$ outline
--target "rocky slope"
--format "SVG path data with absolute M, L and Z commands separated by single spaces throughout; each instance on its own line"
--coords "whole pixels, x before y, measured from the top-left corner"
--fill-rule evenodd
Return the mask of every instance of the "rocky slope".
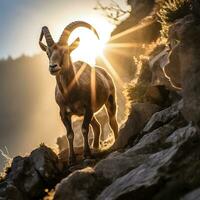
M 169 28 L 169 33 L 168 37 L 169 45 L 165 44 L 157 45 L 154 50 L 149 56 L 149 60 L 141 61 L 140 64 L 141 70 L 138 78 L 133 88 L 129 90 L 129 95 L 132 93 L 133 102 L 127 120 L 120 129 L 119 136 L 115 142 L 109 149 L 99 152 L 93 152 L 94 158 L 85 160 L 82 159 L 82 148 L 75 148 L 78 160 L 77 165 L 73 166 L 68 166 L 66 162 L 67 158 L 67 150 L 64 150 L 57 154 L 49 147 L 42 145 L 33 151 L 26 157 L 14 157 L 11 167 L 7 169 L 6 175 L 0 181 L 0 200 L 8 199 L 15 200 L 49 199 L 60 200 L 135 200 L 144 200 L 148 199 L 157 200 L 200 200 L 200 160 L 199 103 L 199 63 L 200 53 L 199 55 L 200 43 L 199 39 L 200 21 L 197 12 L 199 4 L 197 0 L 192 1 L 191 12 L 174 21 Z

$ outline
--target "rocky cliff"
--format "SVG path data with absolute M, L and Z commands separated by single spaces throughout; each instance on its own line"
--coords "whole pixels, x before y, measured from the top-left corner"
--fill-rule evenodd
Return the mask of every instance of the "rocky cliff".
M 82 148 L 75 148 L 78 160 L 77 165 L 67 166 L 67 149 L 62 150 L 58 155 L 52 149 L 42 144 L 28 156 L 24 157 L 19 156 L 13 159 L 11 166 L 6 171 L 0 182 L 0 199 L 23 200 L 39 199 L 70 200 L 144 200 L 148 199 L 159 200 L 200 200 L 200 140 L 199 123 L 200 119 L 199 104 L 200 94 L 199 90 L 200 48 L 199 34 L 200 30 L 200 20 L 199 15 L 200 5 L 198 1 L 180 0 L 174 0 L 162 5 L 160 15 L 162 23 L 162 32 L 165 32 L 149 52 L 148 59 L 141 59 L 138 63 L 139 70 L 138 77 L 133 80 L 127 89 L 127 96 L 132 102 L 127 119 L 120 129 L 119 136 L 112 146 L 103 151 L 93 152 L 93 159 L 82 160 Z

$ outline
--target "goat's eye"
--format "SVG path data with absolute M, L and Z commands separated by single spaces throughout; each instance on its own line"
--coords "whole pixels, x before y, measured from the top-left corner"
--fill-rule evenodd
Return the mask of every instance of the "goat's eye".
M 50 57 L 50 51 L 48 49 L 47 52 L 46 52 L 48 57 Z

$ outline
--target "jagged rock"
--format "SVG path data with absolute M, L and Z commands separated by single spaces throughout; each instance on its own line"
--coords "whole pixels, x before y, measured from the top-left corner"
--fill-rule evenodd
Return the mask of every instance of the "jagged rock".
M 146 195 L 146 198 L 148 198 L 148 188 L 147 190 L 148 186 L 150 191 L 159 181 L 158 170 L 165 165 L 169 164 L 171 159 L 175 154 L 177 150 L 173 147 L 171 148 L 152 155 L 149 159 L 145 164 L 141 165 L 137 168 L 130 171 L 130 172 L 123 176 L 119 178 L 102 192 L 97 199 L 98 200 L 103 200 L 108 199 L 106 200 L 123 199 L 138 199 L 136 200 L 142 199 L 142 196 Z M 146 188 L 146 192 L 142 191 L 141 190 L 142 185 L 144 189 L 145 188 Z
M 163 68 L 165 75 L 169 78 L 171 85 L 177 88 L 181 88 L 182 87 L 181 72 L 181 65 L 179 55 L 179 45 L 176 45 L 172 50 L 169 55 L 168 60 L 169 58 L 169 61 Z
M 154 54 L 150 57 L 149 64 L 152 74 L 152 85 L 165 85 L 168 89 L 173 90 L 173 86 L 172 88 L 170 81 L 166 76 L 164 73 L 164 68 L 169 62 L 169 49 L 167 48 L 161 48 L 158 53 Z
M 97 182 L 98 182 L 93 169 L 88 167 L 82 170 L 78 170 L 73 173 L 66 178 L 61 181 L 56 187 L 54 198 L 54 200 L 85 200 L 94 199 L 90 197 L 92 197 L 94 190 L 95 192 L 94 188 L 97 187 Z
M 2 182 L 1 184 L 0 182 L 0 200 L 9 200 L 7 199 L 16 200 L 22 200 L 23 198 L 21 192 L 13 185 L 6 182 Z
M 102 177 L 107 180 L 109 181 L 113 181 L 117 178 L 125 174 L 132 169 L 137 167 L 138 166 L 148 158 L 148 155 L 141 155 L 135 154 L 135 156 L 129 156 L 128 154 L 126 155 L 122 153 L 116 156 L 110 157 L 110 156 L 107 158 L 102 160 L 96 165 L 94 169 L 97 175 L 98 176 Z
M 34 166 L 32 162 L 29 158 L 30 157 L 15 157 L 13 161 L 11 167 L 11 169 L 6 178 L 6 182 L 10 183 L 14 185 L 22 192 L 31 198 L 35 196 L 38 197 L 38 195 L 40 196 L 42 192 L 44 195 L 43 188 L 43 182 L 40 178 L 39 174 L 34 168 Z
M 180 50 L 181 70 L 182 78 L 183 98 L 183 102 L 184 104 L 183 109 L 183 113 L 185 117 L 188 121 L 193 121 L 198 126 L 200 126 L 199 122 L 200 122 L 200 86 L 199 88 L 200 80 L 199 78 L 200 74 L 200 55 L 199 57 L 200 49 L 200 40 L 198 36 L 200 33 L 200 23 L 198 22 L 193 21 L 189 22 L 186 21 L 187 26 L 184 29 L 182 42 L 180 44 Z
M 197 189 L 193 191 L 181 198 L 181 200 L 200 200 L 200 188 Z
M 62 173 L 63 167 L 60 163 L 56 154 L 49 148 L 43 145 L 31 152 L 30 156 L 24 157 L 19 156 L 14 158 L 10 169 L 8 173 L 5 178 L 4 184 L 1 189 L 6 192 L 4 192 L 7 197 L 10 193 L 10 187 L 14 193 L 16 193 L 16 197 L 21 195 L 22 196 L 21 200 L 24 199 L 36 199 L 42 197 L 45 193 L 45 188 L 50 188 L 55 185 L 55 183 L 59 180 Z M 1 191 L 0 194 L 1 196 Z
M 183 106 L 183 102 L 181 101 L 180 101 L 165 109 L 161 111 L 154 114 L 148 122 L 143 130 L 143 132 L 150 132 L 155 129 L 165 124 L 166 124 L 174 118 L 178 116 L 180 113 Z
M 118 178 L 110 185 L 98 196 L 97 200 L 112 200 L 117 199 L 128 200 L 135 199 L 139 200 L 146 199 L 153 199 L 157 200 L 164 199 L 164 200 L 171 199 L 178 199 L 186 193 L 190 187 L 195 187 L 196 184 L 200 182 L 198 179 L 198 175 L 200 172 L 199 167 L 200 161 L 196 158 L 200 156 L 199 148 L 200 135 L 194 127 L 190 127 L 186 126 L 183 130 L 188 132 L 188 136 L 186 140 L 185 138 L 180 142 L 182 143 L 174 144 L 171 147 L 155 153 L 150 155 L 148 159 L 142 164 L 136 168 L 131 170 L 125 175 Z M 191 160 L 194 160 L 194 164 L 191 165 Z M 188 181 L 189 176 L 192 176 L 189 182 Z M 183 175 L 186 170 L 187 174 Z M 189 153 L 188 150 L 192 152 L 194 153 Z M 161 149 L 163 145 L 161 142 Z M 154 134 L 153 132 L 148 134 Z
M 132 109 L 129 116 L 127 121 L 124 125 L 119 132 L 119 135 L 112 148 L 113 150 L 123 148 L 128 145 L 129 141 L 134 137 L 136 137 L 143 128 L 150 118 L 154 113 L 160 110 L 160 108 L 158 105 L 147 103 L 135 103 L 134 105 L 133 103 Z
M 172 134 L 168 137 L 166 141 L 167 143 L 171 143 L 176 144 L 181 143 L 187 140 L 191 137 L 195 137 L 197 133 L 196 128 L 195 128 L 190 124 L 184 127 L 179 128 Z
M 171 143 L 170 142 L 170 137 L 167 142 L 166 141 L 169 135 L 170 135 L 174 132 L 173 136 L 176 132 L 177 127 L 182 127 L 186 125 L 186 121 L 183 118 L 177 117 L 173 119 L 169 122 L 169 123 L 156 129 L 149 133 L 143 136 L 137 143 L 137 144 L 123 153 L 115 152 L 99 162 L 95 167 L 95 171 L 98 176 L 101 176 L 110 181 L 114 181 L 117 178 L 121 176 L 131 170 L 137 167 L 146 161 L 150 154 L 160 151 L 161 149 L 165 149 L 165 148 L 170 146 L 165 143 Z M 190 133 L 190 136 L 193 136 L 191 131 L 189 128 L 189 132 L 185 127 L 181 130 Z M 196 131 L 194 128 L 194 133 L 196 133 Z
M 42 179 L 47 182 L 50 181 L 57 180 L 58 177 L 60 173 L 63 169 L 63 167 L 62 163 L 60 163 L 56 154 L 49 148 L 45 146 L 39 146 L 41 147 L 37 149 L 33 151 L 32 151 L 29 158 L 31 159 L 34 166 L 34 168 L 39 174 Z
M 177 76 L 177 74 L 181 75 L 181 81 L 184 107 L 183 105 L 183 113 L 185 117 L 188 121 L 194 121 L 199 127 L 200 115 L 200 100 L 199 102 L 200 94 L 200 89 L 199 85 L 200 83 L 199 79 L 200 71 L 200 56 L 199 58 L 200 48 L 199 42 L 200 26 L 199 19 L 197 19 L 192 15 L 188 15 L 183 18 L 176 21 L 171 27 L 169 33 L 169 39 L 172 45 L 172 54 L 176 54 L 176 59 L 180 62 L 178 66 L 171 64 L 168 66 L 169 70 L 179 69 L 180 73 L 175 72 L 169 76 L 171 77 Z M 177 44 L 173 48 L 173 43 Z
M 173 133 L 173 132 L 176 128 L 171 122 L 171 124 L 169 123 L 154 130 L 150 133 L 145 135 L 141 138 L 137 144 L 127 151 L 128 154 L 137 153 L 144 153 L 142 154 L 149 153 L 153 153 L 158 151 L 163 148 L 161 148 L 161 144 L 163 144 L 165 140 L 169 135 Z

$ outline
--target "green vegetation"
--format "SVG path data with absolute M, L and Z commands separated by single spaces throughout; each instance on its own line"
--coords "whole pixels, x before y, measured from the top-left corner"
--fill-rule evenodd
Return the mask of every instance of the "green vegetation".
M 191 13 L 191 10 L 192 0 L 168 0 L 163 2 L 161 6 L 161 7 L 157 14 L 160 22 L 162 26 L 162 29 L 161 33 L 162 37 L 167 38 L 170 24 L 174 22 L 176 20 L 182 18 L 187 15 Z

